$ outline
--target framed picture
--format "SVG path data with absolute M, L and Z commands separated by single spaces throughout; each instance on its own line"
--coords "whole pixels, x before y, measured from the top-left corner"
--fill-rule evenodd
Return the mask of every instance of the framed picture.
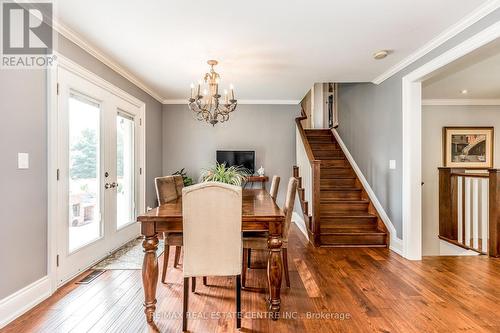
M 494 127 L 443 127 L 444 161 L 444 167 L 462 168 L 485 169 L 493 167 L 493 163 Z

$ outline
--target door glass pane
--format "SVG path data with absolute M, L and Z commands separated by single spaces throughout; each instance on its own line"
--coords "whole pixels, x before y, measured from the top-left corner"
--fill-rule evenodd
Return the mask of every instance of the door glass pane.
M 117 144 L 117 203 L 117 227 L 118 229 L 135 221 L 134 206 L 134 120 L 124 114 L 120 113 L 117 116 Z
M 100 107 L 95 103 L 76 95 L 71 95 L 69 99 L 69 195 L 69 253 L 100 238 L 101 234 L 99 182 L 100 168 L 99 158 L 100 154 Z

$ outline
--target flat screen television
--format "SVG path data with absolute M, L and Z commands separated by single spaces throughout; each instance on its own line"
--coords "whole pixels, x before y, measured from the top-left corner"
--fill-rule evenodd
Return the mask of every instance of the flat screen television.
M 226 164 L 227 167 L 234 166 L 241 166 L 249 170 L 253 174 L 255 170 L 255 151 L 232 151 L 218 150 L 216 153 L 216 159 L 219 164 Z

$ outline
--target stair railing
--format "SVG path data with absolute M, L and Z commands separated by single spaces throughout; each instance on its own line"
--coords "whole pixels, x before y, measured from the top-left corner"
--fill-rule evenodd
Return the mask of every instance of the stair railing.
M 496 257 L 500 255 L 499 241 L 500 223 L 500 170 L 490 169 L 488 173 L 466 173 L 465 169 L 444 168 L 439 168 L 439 238 L 466 249 Z
M 308 219 L 310 223 L 306 225 L 312 238 L 312 242 L 315 246 L 319 246 L 320 242 L 320 160 L 315 159 L 304 129 L 302 123 L 302 121 L 307 119 L 307 116 L 303 109 L 301 109 L 301 115 L 295 119 L 296 125 L 296 142 L 297 164 L 299 168 L 302 179 L 302 186 L 305 191 L 304 195 L 306 200 L 310 205 L 307 207 L 312 207 L 312 219 L 309 219 L 309 212 L 305 210 L 304 215 L 306 222 Z

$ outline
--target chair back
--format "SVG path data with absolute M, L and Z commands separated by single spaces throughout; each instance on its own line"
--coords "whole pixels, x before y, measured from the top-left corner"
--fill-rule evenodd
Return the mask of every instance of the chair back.
M 174 175 L 170 176 L 159 177 L 155 178 L 155 183 L 157 195 L 157 199 L 160 206 L 163 204 L 170 201 L 175 200 L 181 196 L 182 196 L 182 190 L 184 186 L 182 176 L 178 175 Z
M 280 181 L 280 177 L 275 175 L 274 175 L 272 179 L 270 191 L 270 194 L 274 201 L 276 201 L 277 196 L 279 188 Z
M 184 252 L 183 267 L 184 277 L 205 276 L 231 276 L 241 274 L 242 266 L 242 187 L 216 182 L 206 182 L 184 188 L 182 194 L 183 232 Z
M 297 179 L 294 177 L 290 177 L 287 189 L 286 197 L 285 202 L 283 209 L 285 216 L 285 220 L 282 231 L 282 240 L 287 241 L 292 218 L 292 216 L 297 188 Z

